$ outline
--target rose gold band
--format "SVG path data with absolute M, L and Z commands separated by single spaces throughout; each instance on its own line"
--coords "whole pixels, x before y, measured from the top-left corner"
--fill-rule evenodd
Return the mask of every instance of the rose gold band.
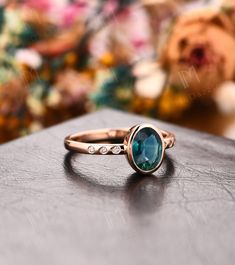
M 125 154 L 127 148 L 125 144 L 123 143 L 125 138 L 130 131 L 130 128 L 123 128 L 121 129 L 108 129 L 94 130 L 82 132 L 70 135 L 65 138 L 64 142 L 66 149 L 75 151 L 80 153 L 93 154 L 114 154 L 116 155 L 121 154 Z M 160 130 L 164 141 L 165 148 L 169 148 L 173 146 L 175 142 L 175 135 L 167 131 Z M 115 143 L 118 141 L 119 143 Z

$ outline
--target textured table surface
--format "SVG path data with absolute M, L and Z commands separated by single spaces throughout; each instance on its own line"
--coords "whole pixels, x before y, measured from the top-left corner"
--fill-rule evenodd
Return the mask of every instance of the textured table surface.
M 235 264 L 235 142 L 141 117 L 108 110 L 104 110 L 65 123 L 1 146 L 0 148 L 0 264 L 6 265 L 11 264 L 41 265 L 80 264 L 99 265 L 114 264 L 195 265 L 220 265 Z M 177 143 L 174 149 L 167 150 L 168 157 L 160 170 L 150 177 L 141 177 L 135 174 L 124 156 L 95 156 L 83 155 L 69 156 L 64 148 L 63 139 L 67 134 L 88 129 L 94 129 L 106 127 L 124 127 L 147 121 L 176 133 Z

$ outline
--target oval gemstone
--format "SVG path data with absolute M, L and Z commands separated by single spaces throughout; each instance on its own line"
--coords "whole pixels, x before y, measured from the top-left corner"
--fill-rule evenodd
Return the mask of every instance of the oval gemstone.
M 157 167 L 161 160 L 163 149 L 162 142 L 160 137 L 158 133 L 153 129 L 149 127 L 145 127 L 138 131 L 134 138 L 132 142 L 132 151 L 133 159 L 135 163 L 138 168 L 144 171 L 148 171 L 153 169 Z

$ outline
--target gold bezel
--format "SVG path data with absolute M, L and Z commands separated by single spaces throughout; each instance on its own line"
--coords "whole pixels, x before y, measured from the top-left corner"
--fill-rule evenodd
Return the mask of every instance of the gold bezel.
M 154 172 L 161 166 L 165 151 L 165 148 L 164 139 L 160 130 L 154 126 L 150 124 L 140 124 L 131 128 L 124 141 L 124 144 L 126 147 L 127 158 L 130 164 L 134 170 L 142 174 L 150 174 Z M 159 162 L 153 169 L 149 170 L 143 170 L 138 167 L 135 162 L 133 158 L 132 149 L 132 144 L 133 140 L 138 132 L 145 128 L 151 128 L 158 134 L 160 139 L 161 139 L 162 148 L 162 152 L 160 161 Z

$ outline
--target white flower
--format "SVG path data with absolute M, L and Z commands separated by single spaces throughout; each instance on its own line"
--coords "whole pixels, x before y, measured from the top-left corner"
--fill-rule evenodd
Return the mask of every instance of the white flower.
M 223 113 L 228 114 L 235 113 L 235 82 L 231 81 L 226 81 L 228 82 L 225 82 L 221 85 L 218 88 L 215 93 L 214 98 L 219 108 Z
M 233 122 L 226 128 L 225 129 L 223 133 L 223 137 L 224 136 L 228 138 L 233 139 L 235 140 L 235 120 L 233 120 Z
M 161 93 L 164 86 L 166 82 L 167 76 L 165 72 L 159 67 L 155 64 L 154 66 L 153 63 L 141 63 L 141 65 L 140 65 L 133 70 L 134 74 L 139 79 L 136 81 L 135 88 L 135 92 L 140 96 L 146 98 L 154 99 L 158 97 Z
M 40 55 L 35 50 L 31 49 L 18 49 L 16 52 L 15 57 L 18 62 L 26 65 L 34 69 L 36 69 L 40 67 L 42 63 L 42 59 Z

